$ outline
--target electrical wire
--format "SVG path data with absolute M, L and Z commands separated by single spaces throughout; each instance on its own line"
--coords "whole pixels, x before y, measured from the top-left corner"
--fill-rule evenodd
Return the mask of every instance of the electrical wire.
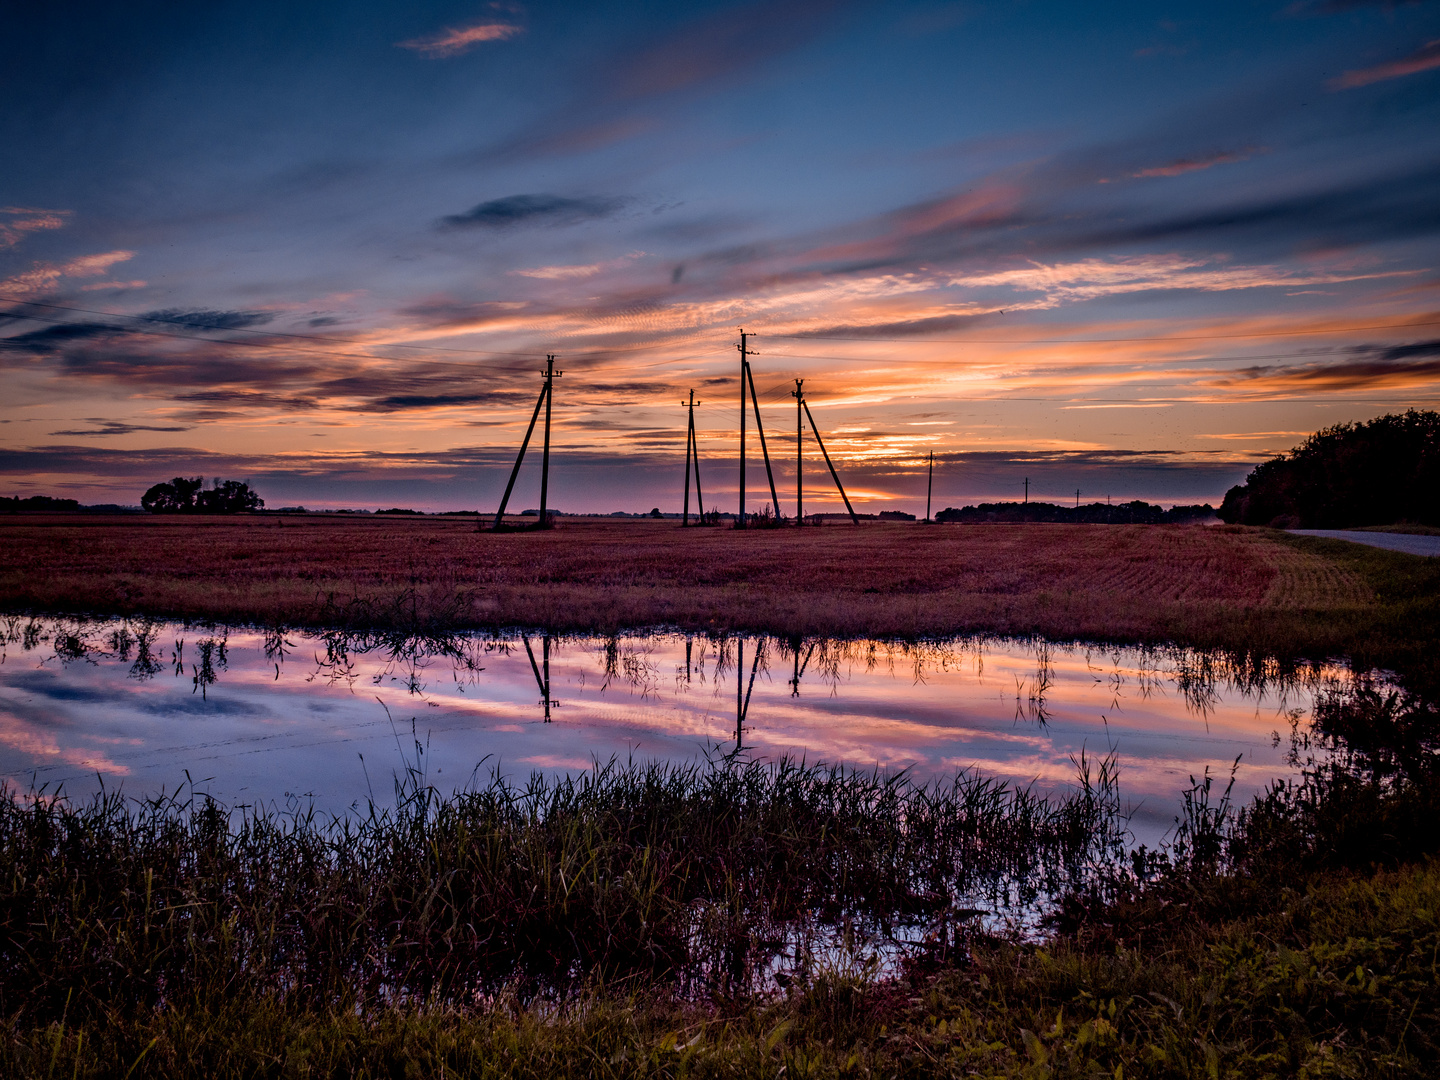
M 893 339 L 864 336 L 851 336 L 808 334 L 771 334 L 757 333 L 752 336 L 797 340 L 865 341 L 883 343 L 912 344 L 938 343 L 959 344 L 1033 344 L 1133 342 L 1263 338 L 1350 333 L 1363 331 L 1417 327 L 1440 326 L 1440 320 L 1430 321 L 1369 325 L 1317 330 L 1262 332 L 1243 334 L 1222 334 L 1097 338 L 993 339 L 945 339 L 918 337 L 902 339 Z

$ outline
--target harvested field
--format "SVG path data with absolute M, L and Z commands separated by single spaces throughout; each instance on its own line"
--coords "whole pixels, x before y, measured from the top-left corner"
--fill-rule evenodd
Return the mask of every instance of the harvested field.
M 227 519 L 14 517 L 0 523 L 0 597 L 8 610 L 147 615 L 238 623 L 371 626 L 414 630 L 527 625 L 567 631 L 659 625 L 800 635 L 932 636 L 976 632 L 1124 641 L 1171 640 L 1198 645 L 1309 653 L 1342 651 L 1348 636 L 1374 609 L 1373 584 L 1335 558 L 1266 530 L 1226 527 L 1005 524 L 923 526 L 904 524 L 791 530 L 682 529 L 672 522 L 567 519 L 550 533 L 478 533 L 470 520 L 259 516 Z

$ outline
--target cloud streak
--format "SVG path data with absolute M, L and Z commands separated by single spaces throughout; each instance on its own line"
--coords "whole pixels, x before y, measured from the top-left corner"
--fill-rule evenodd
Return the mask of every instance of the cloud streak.
M 611 216 L 625 206 L 625 200 L 590 196 L 575 198 L 546 194 L 518 194 L 480 203 L 466 212 L 440 218 L 440 227 L 452 229 L 478 228 L 501 229 L 524 225 L 564 226 Z
M 1352 89 L 1427 71 L 1440 67 L 1440 38 L 1429 43 L 1404 58 L 1346 72 L 1331 81 L 1330 85 L 1333 90 Z
M 482 43 L 493 41 L 503 41 L 522 33 L 521 27 L 505 23 L 481 23 L 465 27 L 449 28 L 437 34 L 396 43 L 398 47 L 418 52 L 434 58 L 447 58 L 461 54 Z

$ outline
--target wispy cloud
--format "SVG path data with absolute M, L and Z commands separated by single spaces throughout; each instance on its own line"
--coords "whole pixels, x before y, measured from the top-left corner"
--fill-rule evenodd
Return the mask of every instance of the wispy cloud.
M 15 246 L 32 232 L 63 228 L 72 212 L 66 210 L 51 210 L 13 206 L 0 207 L 0 250 Z
M 1245 161 L 1260 150 L 1253 148 L 1236 151 L 1221 151 L 1176 159 L 1165 164 L 1142 169 L 1131 174 L 1131 178 L 1147 178 L 1172 177 L 1192 172 L 1205 170 L 1220 165 Z
M 144 280 L 132 280 L 130 281 L 115 281 L 99 282 L 86 285 L 81 288 L 81 292 L 90 292 L 112 290 L 125 290 L 143 288 L 148 287 L 148 282 Z
M 467 51 L 477 45 L 485 42 L 506 40 L 522 33 L 522 28 L 513 24 L 498 22 L 489 22 L 464 27 L 448 28 L 440 33 L 397 43 L 398 47 L 409 49 L 436 58 L 451 57 Z
M 34 295 L 50 290 L 64 277 L 86 277 L 99 276 L 108 272 L 109 268 L 117 263 L 132 259 L 135 253 L 131 251 L 118 250 L 82 256 L 62 264 L 35 263 L 31 270 L 13 276 L 0 282 L 0 294 L 23 295 Z
M 522 269 L 507 271 L 512 275 L 547 280 L 568 280 L 589 278 L 606 271 L 617 269 L 631 264 L 637 259 L 643 257 L 645 253 L 637 251 L 615 259 L 590 264 L 576 265 L 561 265 Z
M 276 317 L 271 312 L 247 310 L 198 310 L 167 309 L 148 312 L 138 317 L 148 322 L 167 324 L 195 330 L 223 330 L 242 329 L 270 323 Z
M 1350 89 L 1410 75 L 1440 67 L 1440 38 L 1430 42 L 1410 55 L 1400 59 L 1346 72 L 1331 81 L 1329 85 L 1334 90 Z
M 115 421 L 109 421 L 98 418 L 87 418 L 87 422 L 98 425 L 94 428 L 61 430 L 49 432 L 50 436 L 75 436 L 79 437 L 127 435 L 136 432 L 181 432 L 191 430 L 189 426 L 165 426 L 134 424 Z
M 600 197 L 571 198 L 548 194 L 519 194 L 483 202 L 466 212 L 442 217 L 440 225 L 447 228 L 504 228 L 523 224 L 568 225 L 609 216 L 623 208 L 626 200 Z
M 1267 432 L 1198 434 L 1194 437 L 1199 439 L 1236 441 L 1252 441 L 1291 437 L 1305 437 L 1312 433 L 1305 431 L 1271 431 Z

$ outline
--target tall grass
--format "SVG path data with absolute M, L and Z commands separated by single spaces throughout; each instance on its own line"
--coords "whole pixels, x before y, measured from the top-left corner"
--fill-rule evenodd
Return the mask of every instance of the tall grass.
M 730 997 L 810 977 L 828 965 L 952 943 L 966 921 L 1062 889 L 1112 858 L 1121 841 L 1113 763 L 1104 761 L 1071 796 L 1050 798 L 966 771 L 947 783 L 920 785 L 907 777 L 782 761 L 766 764 L 729 757 L 695 765 L 607 763 L 579 776 L 514 784 L 502 777 L 443 798 L 414 767 L 397 787 L 397 805 L 342 819 L 225 806 L 194 794 L 132 802 L 111 791 L 82 804 L 8 789 L 0 800 L 0 1013 L 33 1022 L 164 1004 L 198 995 L 273 994 L 307 1007 L 370 1009 L 408 1003 L 472 1004 L 498 993 L 559 999 L 589 984 L 663 986 L 690 997 Z

